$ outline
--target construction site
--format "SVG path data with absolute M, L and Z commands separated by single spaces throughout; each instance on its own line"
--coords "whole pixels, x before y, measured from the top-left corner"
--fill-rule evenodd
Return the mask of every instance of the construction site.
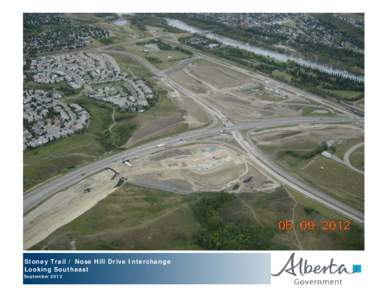
M 243 245 L 242 249 L 266 249 L 270 244 L 281 249 L 335 249 L 343 247 L 354 249 L 363 247 L 364 197 L 364 138 L 363 117 L 339 102 L 324 98 L 229 61 L 191 48 L 179 43 L 179 37 L 189 34 L 157 30 L 153 26 L 145 28 L 142 34 L 116 44 L 100 46 L 92 51 L 107 55 L 126 73 L 143 78 L 141 82 L 149 82 L 157 100 L 148 111 L 126 115 L 104 102 L 103 108 L 89 105 L 104 116 L 105 121 L 89 144 L 100 147 L 115 127 L 122 134 L 130 130 L 129 138 L 97 155 L 83 146 L 75 154 L 88 159 L 54 173 L 51 162 L 47 168 L 52 172 L 49 179 L 43 174 L 40 183 L 24 191 L 24 249 L 118 249 L 208 249 L 209 245 L 197 237 L 207 228 L 198 212 L 198 205 L 213 205 L 206 197 L 217 202 L 230 197 L 233 201 L 220 208 L 212 222 L 225 222 L 224 226 L 210 228 L 231 228 L 242 235 L 251 232 L 244 227 L 254 228 L 254 234 L 244 239 L 249 241 L 269 230 L 268 244 Z M 296 232 L 276 232 L 276 222 L 283 217 L 295 221 L 299 218 L 312 218 L 318 221 L 328 217 L 354 221 L 352 235 L 342 241 L 338 235 L 322 237 L 321 233 L 304 237 Z M 240 249 L 238 244 L 230 247 L 226 244 L 210 249 Z M 99 116 L 95 117 L 91 110 L 91 124 L 100 122 Z M 83 143 L 82 134 L 88 135 L 87 127 L 76 142 Z M 223 233 L 211 233 L 213 238 Z M 69 150 L 79 146 L 70 144 Z M 358 241 L 354 245 L 350 239 Z
M 271 191 L 280 186 L 267 176 L 258 171 L 240 151 L 232 147 L 218 144 L 200 144 L 189 145 L 162 150 L 150 156 L 128 160 L 124 159 L 108 168 L 79 182 L 70 188 L 60 192 L 26 215 L 24 232 L 25 242 L 25 247 L 30 247 L 46 237 L 54 231 L 82 214 L 112 193 L 124 183 L 129 183 L 146 188 L 157 189 L 185 195 L 196 192 L 207 192 L 228 191 L 234 193 L 260 191 Z

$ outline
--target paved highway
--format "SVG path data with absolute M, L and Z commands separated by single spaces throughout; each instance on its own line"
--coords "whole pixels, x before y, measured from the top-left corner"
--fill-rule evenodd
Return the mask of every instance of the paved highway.
M 356 118 L 360 119 L 364 117 L 364 113 L 355 107 L 342 102 L 338 103 L 319 96 L 296 87 L 276 80 L 263 73 L 256 71 L 252 71 L 245 68 L 232 63 L 226 62 L 226 59 L 225 59 L 211 55 L 205 52 L 188 46 L 180 43 L 169 40 L 169 42 L 190 51 L 194 53 L 196 57 L 205 59 L 209 61 L 226 67 L 260 80 L 264 80 L 276 86 L 281 86 L 287 90 L 293 92 L 297 96 L 310 98 L 316 102 L 332 108 L 340 112 Z
M 235 139 L 239 144 L 249 155 L 252 160 L 270 175 L 277 180 L 282 183 L 301 193 L 341 214 L 350 218 L 360 223 L 364 223 L 364 218 L 363 213 L 349 206 L 314 188 L 308 185 L 294 177 L 289 175 L 285 170 L 280 167 L 249 142 L 244 139 L 239 131 L 233 130 L 232 133 Z
M 65 175 L 51 180 L 24 194 L 24 213 L 36 206 L 46 199 L 59 191 L 67 188 L 88 176 L 124 159 L 131 159 L 160 151 L 163 147 L 195 141 L 202 138 L 214 136 L 222 132 L 231 132 L 235 139 L 248 154 L 253 161 L 276 179 L 309 197 L 358 222 L 363 223 L 363 213 L 356 210 L 307 185 L 291 176 L 257 150 L 253 145 L 243 139 L 240 130 L 249 129 L 263 129 L 284 126 L 289 126 L 304 123 L 317 124 L 357 122 L 362 119 L 354 115 L 354 112 L 326 100 L 289 86 L 286 88 L 294 91 L 299 96 L 313 97 L 314 101 L 324 104 L 344 113 L 347 117 L 296 117 L 265 119 L 255 122 L 234 125 L 217 109 L 206 102 L 202 101 L 196 95 L 169 78 L 166 73 L 156 68 L 145 59 L 132 53 L 114 50 L 99 49 L 109 53 L 122 54 L 128 56 L 144 66 L 155 76 L 172 88 L 183 95 L 189 96 L 214 118 L 222 121 L 224 128 L 207 128 L 190 131 L 174 136 L 157 140 L 150 143 L 126 150 L 117 154 L 99 160 Z M 271 82 L 274 81 L 259 74 L 255 74 L 232 65 L 227 66 L 253 77 L 260 77 Z M 206 57 L 217 63 L 226 64 L 210 57 Z M 204 54 L 195 53 L 198 57 Z M 161 143 L 165 146 L 160 147 Z
M 251 122 L 227 127 L 206 129 L 202 129 L 190 131 L 177 135 L 161 139 L 142 145 L 129 149 L 89 164 L 63 176 L 51 180 L 38 186 L 30 191 L 24 192 L 24 213 L 36 206 L 46 199 L 59 191 L 65 189 L 78 182 L 84 178 L 105 168 L 116 162 L 119 162 L 125 159 L 132 159 L 136 157 L 144 156 L 161 150 L 160 144 L 167 146 L 172 146 L 178 143 L 185 143 L 212 136 L 219 134 L 221 131 L 226 132 L 249 129 L 262 129 L 300 124 L 344 123 L 351 122 L 352 119 L 345 117 L 288 117 L 284 118 L 263 119 L 258 122 Z

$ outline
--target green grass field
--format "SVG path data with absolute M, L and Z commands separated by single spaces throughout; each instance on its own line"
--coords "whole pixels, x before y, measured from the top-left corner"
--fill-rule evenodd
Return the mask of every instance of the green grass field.
M 360 99 L 364 97 L 364 93 L 359 91 L 341 90 L 336 90 L 330 89 L 332 90 L 326 89 L 321 89 L 333 95 L 337 98 L 342 99 L 346 101 L 352 101 Z
M 198 227 L 192 212 L 187 206 L 192 200 L 176 194 L 141 188 L 126 183 L 122 188 L 113 193 L 90 210 L 55 232 L 37 247 L 43 246 L 48 243 L 52 249 L 68 249 L 70 240 L 77 239 L 77 249 L 111 250 L 118 249 L 148 249 L 153 247 L 157 249 L 168 249 L 173 244 L 182 247 L 189 246 L 193 233 Z
M 55 141 L 34 149 L 30 149 L 24 152 L 24 190 L 27 190 L 37 184 L 57 175 L 63 174 L 75 168 L 99 158 L 106 153 L 111 153 L 118 150 L 117 145 L 130 137 L 136 125 L 133 119 L 134 113 L 121 113 L 121 117 L 118 123 L 112 130 L 112 134 L 107 130 L 112 122 L 112 105 L 101 103 L 82 97 L 78 98 L 72 98 L 71 101 L 81 105 L 91 114 L 91 120 L 89 126 L 82 131 L 69 137 Z
M 144 67 L 133 60 L 127 56 L 121 54 L 113 53 L 109 53 L 109 55 L 113 57 L 119 65 L 122 72 L 128 73 L 128 74 L 142 78 L 148 78 L 152 76 L 152 74 Z
M 134 113 L 121 111 L 116 109 L 115 115 L 116 123 L 112 128 L 110 133 L 109 128 L 112 123 L 112 115 L 113 107 L 109 104 L 96 101 L 81 95 L 81 91 L 72 92 L 64 82 L 54 85 L 44 85 L 29 83 L 29 87 L 51 89 L 55 88 L 64 95 L 63 101 L 78 103 L 90 112 L 91 120 L 88 128 L 72 136 L 49 143 L 35 149 L 30 149 L 24 152 L 24 190 L 28 190 L 34 186 L 47 180 L 52 177 L 66 173 L 76 168 L 98 159 L 105 155 L 119 151 L 121 146 L 125 144 L 137 128 L 146 122 L 154 121 L 162 117 L 175 117 L 181 114 L 173 102 L 167 96 L 167 92 L 155 84 L 150 78 L 151 74 L 142 66 L 125 57 L 114 55 L 123 70 L 134 76 L 138 76 L 148 81 L 156 95 L 156 101 L 152 107 L 143 113 Z M 178 133 L 187 129 L 183 124 L 178 124 L 175 128 L 171 128 L 166 132 L 160 133 L 153 138 L 157 138 L 169 133 Z
M 126 56 L 118 54 L 110 54 L 116 60 L 120 67 L 122 71 L 126 72 L 134 76 L 137 76 L 146 79 L 156 93 L 158 97 L 158 101 L 155 105 L 145 112 L 137 115 L 137 121 L 142 122 L 160 117 L 174 116 L 180 113 L 180 112 L 174 103 L 169 99 L 165 90 L 161 88 L 154 82 L 151 79 L 152 74 L 145 68 L 132 60 Z
M 361 170 L 365 169 L 364 168 L 364 159 L 365 155 L 364 152 L 364 147 L 362 146 L 354 151 L 351 155 L 350 157 L 350 161 L 353 166 Z
M 348 149 L 357 144 L 361 142 L 365 139 L 361 138 L 352 138 L 354 139 L 349 139 L 345 140 L 341 143 L 337 145 L 336 146 L 336 155 L 339 157 L 343 159 L 345 153 Z
M 145 37 L 149 35 L 148 32 L 144 32 L 139 30 L 135 27 L 131 26 L 130 22 L 122 26 L 120 26 L 116 25 L 111 22 L 107 21 L 100 21 L 96 23 L 96 25 L 110 32 L 111 38 L 113 38 L 114 43 L 119 43 L 128 40 L 129 38 L 133 39 L 134 38 L 141 38 Z
M 139 45 L 129 44 L 122 44 L 112 48 L 113 50 L 126 51 L 131 52 L 136 55 L 142 57 L 146 59 L 156 67 L 161 70 L 166 69 L 172 66 L 177 62 L 184 59 L 189 58 L 191 55 L 177 49 L 161 50 L 163 49 L 144 52 L 145 47 L 143 44 Z
M 325 158 L 320 154 L 324 150 L 323 146 L 311 141 L 306 140 L 304 143 L 286 143 L 282 146 L 265 146 L 257 145 L 282 167 L 301 180 L 343 202 L 361 211 L 364 209 L 364 176 L 354 171 L 342 164 L 330 159 Z M 363 140 L 360 138 L 346 140 L 330 149 L 326 149 L 342 159 L 344 154 L 348 149 Z M 360 153 L 355 154 L 356 165 L 363 165 L 363 152 L 360 148 Z
M 312 200 L 297 192 L 290 189 L 287 189 L 290 196 L 296 201 L 297 205 L 294 209 L 294 225 L 296 229 L 302 245 L 304 249 L 321 250 L 322 245 L 329 244 L 328 248 L 353 250 L 365 248 L 363 241 L 364 235 L 363 228 L 360 224 L 355 223 Z M 322 232 L 322 226 L 324 221 L 351 221 L 350 231 Z M 303 223 L 307 222 L 312 222 L 316 226 L 314 230 L 304 230 Z
M 355 103 L 355 105 L 356 107 L 362 110 L 366 109 L 365 108 L 364 98 L 363 98 L 359 100 Z
M 131 71 L 133 76 L 138 76 L 143 78 L 147 78 L 149 83 L 158 96 L 157 103 L 148 110 L 141 114 L 137 114 L 134 120 L 138 126 L 152 122 L 157 122 L 158 119 L 163 118 L 175 118 L 181 115 L 182 113 L 174 103 L 168 98 L 167 91 L 160 87 L 150 79 L 151 75 L 147 69 L 137 64 L 127 57 L 121 55 L 113 54 L 112 56 L 116 59 L 121 69 L 126 72 Z M 183 123 L 180 123 L 175 126 L 159 132 L 136 143 L 132 146 L 151 141 L 155 139 L 164 137 L 170 134 L 177 134 L 186 130 L 187 130 L 187 125 Z
M 143 56 L 147 59 L 152 63 L 158 68 L 163 70 L 168 68 L 172 66 L 177 62 L 179 61 L 190 57 L 191 56 L 187 54 L 180 51 L 174 50 L 162 50 L 164 51 L 159 51 Z
M 291 220 L 294 211 L 296 221 L 310 219 L 317 222 L 329 218 L 344 218 L 329 213 L 310 200 L 281 188 L 271 192 L 237 194 L 213 193 L 197 193 L 186 196 L 155 190 L 137 187 L 130 184 L 126 184 L 94 207 L 68 224 L 57 230 L 44 240 L 36 245 L 33 249 L 48 249 L 57 250 L 70 249 L 75 244 L 77 250 L 155 250 L 240 249 L 298 249 L 294 231 L 280 231 L 277 224 L 281 220 Z M 307 233 L 297 232 L 305 249 L 363 249 L 363 229 L 352 223 L 351 231 L 346 233 L 326 233 L 319 230 Z
M 330 116 L 334 115 L 332 112 L 323 108 L 315 107 L 317 108 L 311 107 L 304 107 L 302 113 L 303 116 Z
M 286 20 L 281 23 L 279 24 L 286 27 L 295 28 L 296 26 L 296 24 L 294 20 Z
M 180 123 L 172 127 L 157 133 L 146 137 L 132 144 L 131 147 L 142 145 L 151 142 L 155 140 L 160 139 L 171 136 L 177 135 L 184 132 L 188 130 L 188 125 L 184 123 Z
M 111 105 L 91 100 L 85 97 L 69 97 L 67 101 L 77 103 L 86 108 L 92 117 L 88 128 L 72 136 L 49 143 L 35 149 L 30 149 L 24 152 L 24 190 L 27 190 L 36 185 L 52 177 L 63 174 L 83 165 L 91 162 L 100 158 L 106 154 L 111 154 L 120 150 L 120 147 L 126 143 L 137 127 L 145 122 L 162 117 L 173 116 L 180 114 L 176 107 L 167 97 L 166 93 L 159 88 L 155 88 L 158 94 L 158 100 L 152 108 L 142 113 L 136 113 L 116 111 L 115 115 L 116 123 L 112 128 L 112 134 L 108 130 L 112 122 L 112 112 L 113 108 Z M 183 123 L 158 134 L 153 139 L 160 138 L 169 134 L 178 133 L 186 130 L 187 127 Z
M 330 159 L 327 159 L 318 154 L 313 158 L 306 160 L 293 158 L 288 155 L 283 156 L 279 163 L 284 167 L 294 173 L 304 181 L 319 189 L 335 198 L 340 200 L 349 205 L 361 211 L 364 211 L 364 176 L 353 171 L 347 167 Z
M 277 79 L 287 82 L 291 82 L 293 78 L 290 74 L 288 74 L 285 72 L 277 70 L 276 70 L 272 72 L 272 76 L 276 79 Z

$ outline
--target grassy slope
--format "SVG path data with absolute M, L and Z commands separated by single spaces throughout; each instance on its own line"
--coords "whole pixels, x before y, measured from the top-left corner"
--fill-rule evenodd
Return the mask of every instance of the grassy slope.
M 91 122 L 88 128 L 77 134 L 47 144 L 35 149 L 28 150 L 24 152 L 24 191 L 54 176 L 68 172 L 77 167 L 97 159 L 106 153 L 110 153 L 118 151 L 120 146 L 125 144 L 136 129 L 145 122 L 154 120 L 159 117 L 174 116 L 180 113 L 172 102 L 167 97 L 165 92 L 157 87 L 159 97 L 158 102 L 150 109 L 143 113 L 133 113 L 116 111 L 115 117 L 117 122 L 112 129 L 112 134 L 107 130 L 112 123 L 112 106 L 108 104 L 98 102 L 82 97 L 75 96 L 68 99 L 68 101 L 78 103 L 87 109 L 91 116 Z M 167 134 L 178 133 L 188 129 L 182 124 L 178 124 L 177 126 L 160 133 L 152 138 L 159 138 Z
M 336 155 L 341 158 L 343 159 L 344 155 L 348 149 L 357 144 L 363 141 L 363 138 L 352 138 L 354 139 L 349 139 L 336 146 Z
M 324 248 L 343 249 L 349 250 L 364 249 L 363 240 L 364 236 L 363 227 L 355 223 L 351 223 L 350 227 L 350 231 L 344 232 L 320 232 L 319 230 L 305 231 L 301 230 L 300 224 L 307 221 L 313 221 L 317 227 L 321 227 L 322 221 L 330 221 L 347 220 L 346 218 L 340 215 L 295 191 L 288 189 L 288 193 L 298 204 L 295 208 L 295 212 L 294 222 L 300 239 L 304 249 L 320 250 L 322 246 L 326 244 L 332 246 L 323 246 Z
M 126 184 L 81 216 L 56 231 L 43 241 L 34 247 L 34 249 L 71 249 L 71 241 L 75 241 L 77 249 L 117 250 L 136 249 L 203 249 L 204 238 L 213 247 L 224 249 L 238 249 L 248 247 L 266 247 L 263 249 L 297 249 L 294 232 L 282 232 L 277 229 L 277 221 L 284 219 L 290 219 L 295 202 L 284 189 L 279 189 L 271 193 L 248 193 L 228 196 L 231 200 L 214 206 L 212 201 L 218 201 L 220 193 L 201 193 L 185 196 L 154 190 L 146 189 Z M 303 234 L 300 238 L 306 249 L 363 249 L 363 237 L 362 228 L 352 224 L 352 231 L 345 234 L 341 233 L 327 233 L 316 231 Z M 299 201 L 299 195 L 296 215 L 298 219 L 312 219 L 316 221 L 329 217 L 338 217 L 331 215 L 327 215 L 325 210 L 318 209 L 310 200 L 305 198 Z M 248 237 L 257 230 L 258 236 L 245 240 L 244 237 Z M 313 210 L 304 210 L 305 205 L 316 208 Z M 208 213 L 203 216 L 200 209 L 205 209 Z M 260 240 L 260 236 L 269 238 L 269 240 Z
M 169 100 L 165 91 L 153 82 L 150 82 L 158 97 L 158 100 L 152 108 L 143 113 L 132 113 L 116 111 L 116 124 L 112 129 L 112 134 L 107 130 L 112 123 L 112 106 L 108 104 L 102 103 L 80 96 L 79 90 L 73 93 L 67 89 L 67 85 L 61 83 L 53 86 L 49 85 L 39 85 L 29 82 L 28 87 L 48 89 L 55 88 L 65 94 L 67 101 L 78 103 L 87 109 L 91 116 L 91 122 L 88 128 L 79 133 L 66 138 L 55 141 L 35 149 L 28 150 L 24 152 L 24 191 L 52 177 L 68 172 L 77 167 L 97 159 L 107 153 L 118 151 L 120 146 L 126 143 L 135 130 L 145 122 L 155 120 L 159 117 L 174 117 L 181 114 L 175 105 Z M 113 55 L 120 65 L 123 71 L 142 78 L 148 79 L 152 76 L 144 67 L 131 60 L 119 55 Z M 152 138 L 158 138 L 169 133 L 180 133 L 188 128 L 181 123 L 176 126 Z
M 120 189 L 110 195 L 104 200 L 88 211 L 70 223 L 59 229 L 38 245 L 38 248 L 50 244 L 50 248 L 57 249 L 65 249 L 69 247 L 69 242 L 73 239 L 77 239 L 77 249 L 147 249 L 151 248 L 158 249 L 168 249 L 174 243 L 184 249 L 185 239 L 189 244 L 194 231 L 198 227 L 191 211 L 183 206 L 191 202 L 185 197 L 170 193 L 145 189 L 126 184 Z M 158 223 L 159 218 L 167 214 L 168 218 Z M 180 215 L 174 214 L 176 208 Z
M 317 107 L 304 107 L 302 113 L 303 116 L 330 116 L 335 115 L 330 111 L 326 110 L 325 108 Z
M 299 159 L 286 154 L 278 161 L 282 166 L 296 175 L 309 184 L 316 187 L 335 198 L 339 199 L 351 206 L 362 211 L 364 208 L 364 177 L 360 174 L 356 173 L 345 166 L 334 161 L 325 158 L 318 154 L 309 159 Z
M 166 69 L 173 66 L 176 63 L 181 60 L 186 59 L 190 57 L 190 55 L 181 51 L 178 49 L 150 51 L 151 52 L 144 52 L 144 45 L 126 44 L 121 44 L 112 48 L 114 50 L 125 51 L 134 53 L 136 55 L 146 59 L 152 64 L 159 69 Z
M 350 161 L 353 166 L 359 169 L 364 169 L 364 147 L 360 147 L 353 152 L 350 157 Z
M 57 175 L 67 172 L 86 163 L 90 162 L 100 157 L 105 153 L 118 150 L 115 146 L 123 140 L 127 140 L 133 131 L 135 124 L 133 121 L 133 114 L 129 113 L 122 113 L 121 119 L 118 123 L 112 130 L 112 134 L 109 133 L 108 128 L 112 122 L 112 107 L 108 104 L 98 103 L 83 97 L 73 98 L 72 102 L 78 103 L 87 109 L 91 116 L 91 120 L 88 127 L 82 131 L 69 137 L 52 142 L 37 148 L 28 150 L 24 152 L 24 189 L 26 190 L 37 184 Z
M 318 144 L 307 142 L 296 145 L 280 147 L 266 146 L 258 146 L 275 160 L 284 168 L 307 183 L 320 189 L 326 193 L 362 211 L 364 208 L 364 176 L 355 172 L 343 165 L 332 160 L 327 159 L 317 153 L 310 157 L 309 156 L 303 157 L 319 146 Z M 363 139 L 349 139 L 340 144 L 335 147 L 335 155 L 342 158 L 347 149 Z M 292 155 L 286 152 L 291 150 L 295 154 Z
M 173 118 L 181 115 L 182 113 L 174 103 L 169 99 L 165 90 L 160 87 L 156 85 L 156 83 L 149 79 L 149 82 L 158 95 L 158 101 L 155 106 L 148 110 L 144 113 L 137 115 L 134 121 L 138 124 L 138 126 L 147 122 L 157 121 L 158 118 L 164 118 L 169 117 Z M 120 67 L 123 71 L 139 77 L 146 78 L 150 78 L 151 76 L 150 72 L 142 66 L 138 64 L 129 58 L 125 56 L 118 54 L 110 54 L 118 63 Z M 151 141 L 151 140 L 164 137 L 169 134 L 176 134 L 187 130 L 187 126 L 183 123 L 179 123 L 171 129 L 171 127 L 152 136 L 147 138 L 146 141 Z
M 347 101 L 353 101 L 358 100 L 364 97 L 364 93 L 359 91 L 340 90 L 336 90 L 324 89 L 323 90 L 333 94 L 338 97 Z

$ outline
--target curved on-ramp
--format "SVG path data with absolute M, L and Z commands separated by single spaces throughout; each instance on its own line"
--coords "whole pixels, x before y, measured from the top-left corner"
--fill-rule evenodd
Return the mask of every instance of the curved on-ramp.
M 345 163 L 348 167 L 356 172 L 361 173 L 359 174 L 364 174 L 364 171 L 359 169 L 352 165 L 350 158 L 351 154 L 359 148 L 363 146 L 364 146 L 364 142 L 361 142 L 357 144 L 348 149 L 344 155 L 344 161 Z
M 281 126 L 289 126 L 304 123 L 309 123 L 313 124 L 320 123 L 346 123 L 352 120 L 345 117 L 328 117 L 324 118 L 316 117 L 293 117 L 291 118 L 263 119 L 259 122 L 253 122 L 220 128 L 210 128 L 194 130 L 170 137 L 161 139 L 130 149 L 121 152 L 92 163 L 60 177 L 55 178 L 31 190 L 24 193 L 24 211 L 25 213 L 59 191 L 63 190 L 80 181 L 86 177 L 103 169 L 109 166 L 113 163 L 132 158 L 147 155 L 161 150 L 160 145 L 169 146 L 184 142 L 188 142 L 202 138 L 216 135 L 221 132 L 236 132 L 247 129 L 263 129 Z M 363 214 L 345 205 L 334 199 L 330 198 L 326 195 L 299 182 L 295 182 L 295 180 L 287 174 L 282 174 L 273 163 L 267 161 L 266 165 L 261 162 L 264 169 L 285 184 L 293 187 L 311 198 L 332 208 L 338 212 L 347 216 L 361 223 L 363 222 Z M 245 141 L 237 137 L 236 140 L 241 142 L 241 144 L 245 150 L 257 159 L 258 156 Z

